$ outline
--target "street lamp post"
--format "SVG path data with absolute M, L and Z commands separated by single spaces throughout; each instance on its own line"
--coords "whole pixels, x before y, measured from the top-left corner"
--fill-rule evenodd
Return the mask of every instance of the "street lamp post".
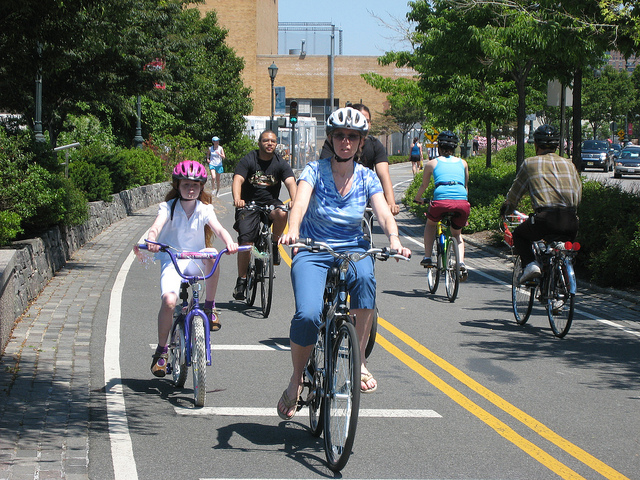
M 42 119 L 42 69 L 41 64 L 42 46 L 39 41 L 37 44 L 38 61 L 38 65 L 36 77 L 36 87 L 35 106 L 36 108 L 34 126 L 35 140 L 38 142 L 43 142 L 47 140 L 43 134 Z
M 137 106 L 136 111 L 137 115 L 136 124 L 136 132 L 133 141 L 134 148 L 142 149 L 142 146 L 144 142 L 144 138 L 142 137 L 141 124 L 141 95 L 137 95 Z
M 274 114 L 274 82 L 277 74 L 278 68 L 274 62 L 268 67 L 269 76 L 271 81 L 271 114 L 270 129 L 273 130 Z

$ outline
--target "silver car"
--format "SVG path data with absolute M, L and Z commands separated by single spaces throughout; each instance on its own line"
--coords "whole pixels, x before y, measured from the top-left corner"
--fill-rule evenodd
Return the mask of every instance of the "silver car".
M 634 145 L 623 148 L 619 157 L 615 162 L 614 173 L 614 178 L 622 178 L 622 175 L 640 175 L 640 146 L 632 146 Z

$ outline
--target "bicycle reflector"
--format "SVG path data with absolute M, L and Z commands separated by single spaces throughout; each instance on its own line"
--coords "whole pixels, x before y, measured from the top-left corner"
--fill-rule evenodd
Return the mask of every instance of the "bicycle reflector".
M 580 243 L 567 241 L 564 246 L 565 246 L 565 249 L 568 250 L 579 251 L 581 247 Z

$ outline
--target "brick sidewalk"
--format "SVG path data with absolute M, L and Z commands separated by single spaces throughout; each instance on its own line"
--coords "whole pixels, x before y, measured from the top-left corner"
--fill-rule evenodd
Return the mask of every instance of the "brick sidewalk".
M 106 324 L 106 318 L 98 318 L 97 305 L 103 294 L 108 297 L 114 278 L 114 266 L 119 265 L 119 258 L 132 247 L 131 239 L 144 233 L 155 216 L 158 206 L 153 206 L 114 224 L 77 251 L 64 268 L 60 270 L 28 309 L 16 326 L 0 363 L 0 478 L 9 480 L 62 478 L 71 479 L 89 479 L 88 459 L 90 419 L 90 396 L 91 368 L 90 345 L 92 332 L 96 326 Z

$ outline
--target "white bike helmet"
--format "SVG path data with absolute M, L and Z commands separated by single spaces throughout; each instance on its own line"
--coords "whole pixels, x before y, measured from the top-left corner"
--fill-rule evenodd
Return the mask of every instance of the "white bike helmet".
M 367 135 L 369 128 L 368 123 L 364 115 L 359 111 L 350 107 L 345 107 L 337 110 L 332 113 L 327 120 L 326 125 L 326 132 L 329 136 L 334 130 L 342 128 L 351 130 L 355 130 L 361 133 L 362 137 Z

